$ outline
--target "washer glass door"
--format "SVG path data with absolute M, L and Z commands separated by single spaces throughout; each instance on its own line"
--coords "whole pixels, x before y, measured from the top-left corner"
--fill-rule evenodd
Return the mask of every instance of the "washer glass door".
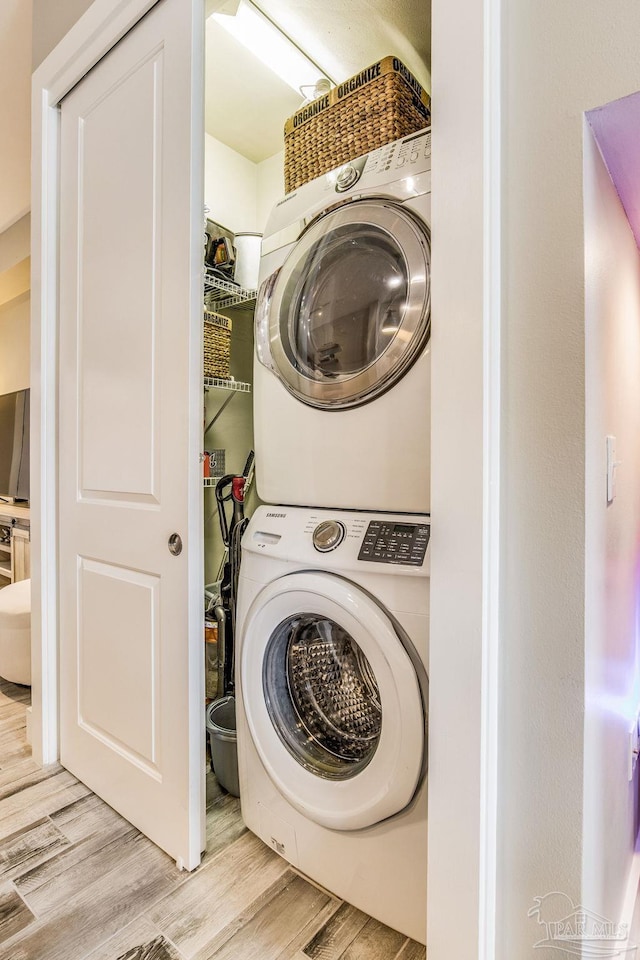
M 301 613 L 287 618 L 273 631 L 265 651 L 263 671 L 264 696 L 272 723 L 287 750 L 307 769 L 321 777 L 333 780 L 347 780 L 359 772 L 371 761 L 379 742 L 382 724 L 382 712 L 379 689 L 372 668 L 362 650 L 345 629 L 333 619 L 313 613 Z
M 326 214 L 311 224 L 289 255 L 274 282 L 269 309 L 269 341 L 273 368 L 287 389 L 305 403 L 316 407 L 341 409 L 369 402 L 400 379 L 426 346 L 430 331 L 430 247 L 427 226 L 399 204 L 383 200 L 355 201 Z

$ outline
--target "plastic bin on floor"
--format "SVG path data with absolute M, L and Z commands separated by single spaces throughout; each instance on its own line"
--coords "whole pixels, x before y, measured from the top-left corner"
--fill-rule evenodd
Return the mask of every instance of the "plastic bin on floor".
M 232 795 L 238 797 L 239 793 L 235 700 L 234 696 L 225 696 L 208 705 L 206 712 L 206 725 L 210 748 L 212 765 L 213 770 L 221 786 Z

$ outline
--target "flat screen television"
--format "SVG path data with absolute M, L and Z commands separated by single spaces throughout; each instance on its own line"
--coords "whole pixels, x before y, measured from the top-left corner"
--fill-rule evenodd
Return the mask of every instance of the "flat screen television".
M 30 398 L 30 391 L 27 389 L 12 393 L 0 395 L 0 498 L 10 498 L 22 500 L 29 500 L 30 459 L 29 452 Z

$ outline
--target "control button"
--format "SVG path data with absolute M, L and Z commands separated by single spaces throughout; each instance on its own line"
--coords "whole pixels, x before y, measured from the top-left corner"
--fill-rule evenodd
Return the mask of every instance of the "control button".
M 342 541 L 345 535 L 345 529 L 342 523 L 332 520 L 326 520 L 317 525 L 313 533 L 313 544 L 316 550 L 320 552 L 329 552 L 335 549 Z

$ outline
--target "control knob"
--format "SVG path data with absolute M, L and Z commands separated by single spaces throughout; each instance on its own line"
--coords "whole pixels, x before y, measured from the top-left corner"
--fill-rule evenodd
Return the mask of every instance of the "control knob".
M 335 549 L 341 543 L 345 536 L 345 530 L 344 526 L 341 522 L 333 520 L 326 520 L 317 525 L 313 533 L 313 544 L 316 550 L 323 553 L 329 552 Z
M 343 192 L 349 189 L 359 178 L 359 174 L 355 167 L 351 164 L 348 164 L 340 170 L 336 180 L 336 190 L 339 192 Z

